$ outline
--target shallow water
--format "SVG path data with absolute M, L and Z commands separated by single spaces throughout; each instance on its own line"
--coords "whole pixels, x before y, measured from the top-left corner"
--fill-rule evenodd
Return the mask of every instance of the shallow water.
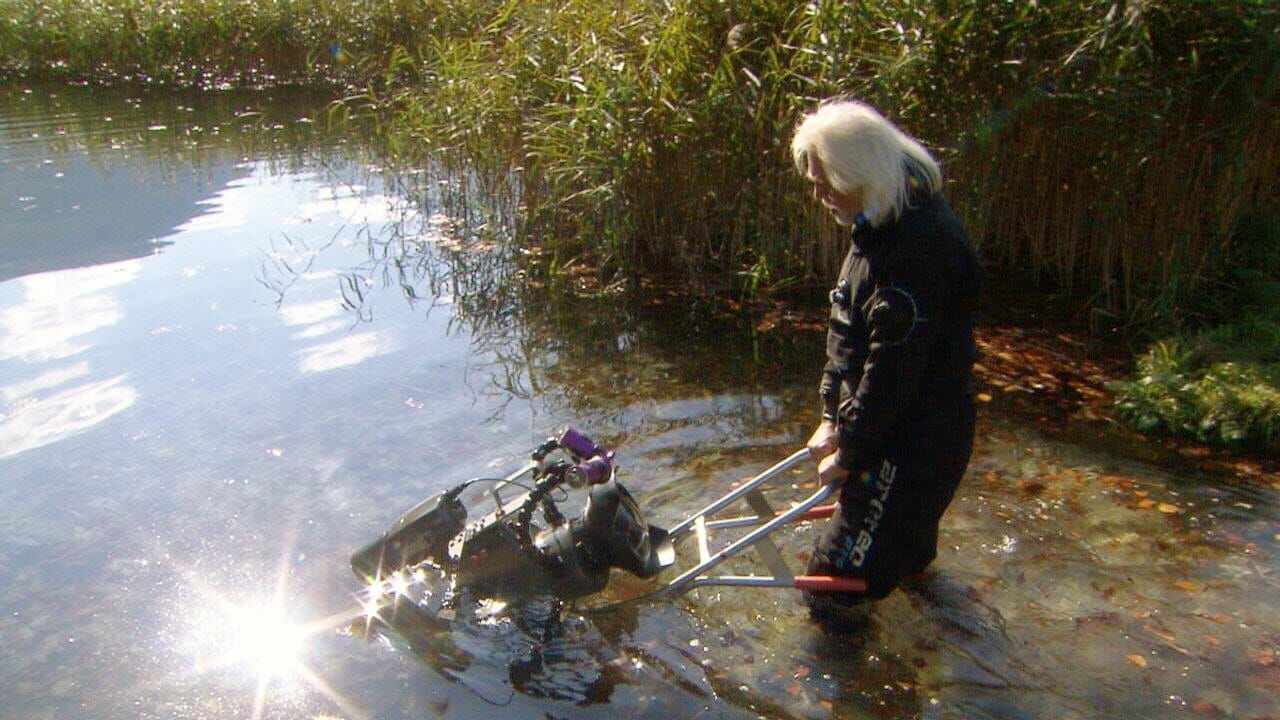
M 701 589 L 681 599 L 597 618 L 545 605 L 464 607 L 450 620 L 406 609 L 391 632 L 366 634 L 349 553 L 422 497 L 462 479 L 512 468 L 541 440 L 571 422 L 618 450 L 624 479 L 657 524 L 672 523 L 730 485 L 788 455 L 811 430 L 821 337 L 807 332 L 756 332 L 757 318 L 724 316 L 697 303 L 634 295 L 576 296 L 529 291 L 479 221 L 440 211 L 454 186 L 428 172 L 389 175 L 356 142 L 324 136 L 310 120 L 324 103 L 303 93 L 172 93 L 7 87 L 0 94 L 0 562 L 8 581 L 0 592 L 0 703 L 7 717 L 576 717 L 1035 718 L 1265 716 L 1280 715 L 1280 616 L 1274 610 L 1280 513 L 1275 492 L 1147 463 L 1088 438 L 1052 439 L 994 411 L 983 414 L 972 468 L 947 518 L 935 572 L 877 606 L 861 636 L 824 637 L 788 591 Z M 779 539 L 799 564 L 815 530 L 801 525 Z M 802 473 L 769 494 L 777 506 L 805 492 Z M 635 583 L 614 582 L 612 597 L 635 591 Z

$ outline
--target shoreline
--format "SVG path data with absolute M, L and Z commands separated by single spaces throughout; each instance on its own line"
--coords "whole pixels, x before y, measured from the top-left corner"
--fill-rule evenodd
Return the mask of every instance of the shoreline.
M 981 357 L 973 369 L 980 418 L 991 411 L 1006 414 L 1035 425 L 1041 432 L 1093 445 L 1104 445 L 1163 466 L 1187 469 L 1260 485 L 1280 486 L 1280 459 L 1257 453 L 1229 451 L 1171 435 L 1141 433 L 1117 420 L 1112 404 L 1115 395 L 1107 385 L 1127 378 L 1134 369 L 1134 355 L 1117 330 L 1110 339 L 1091 332 L 1081 323 L 1061 314 L 1062 298 L 1051 291 L 1021 289 L 1019 304 L 1008 304 L 1000 293 L 988 295 L 978 313 L 975 334 Z M 825 333 L 825 306 L 815 301 L 779 297 L 740 301 L 717 292 L 693 293 L 655 279 L 643 279 L 640 286 L 647 292 L 663 293 L 663 302 L 678 302 L 693 296 L 713 302 L 723 314 L 751 313 L 757 333 Z

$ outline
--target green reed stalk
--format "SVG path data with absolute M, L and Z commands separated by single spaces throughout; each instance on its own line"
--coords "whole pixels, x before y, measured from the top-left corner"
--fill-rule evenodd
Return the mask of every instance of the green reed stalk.
M 488 191 L 515 194 L 522 238 L 559 267 L 586 260 L 605 277 L 665 272 L 744 293 L 825 285 L 842 254 L 842 233 L 810 203 L 787 158 L 786 143 L 800 113 L 819 99 L 841 92 L 867 99 L 933 148 L 944 162 L 949 194 L 989 260 L 1073 290 L 1099 309 L 1146 321 L 1168 317 L 1225 270 L 1242 216 L 1276 207 L 1280 157 L 1278 110 L 1280 7 L 1260 0 L 1152 0 L 1143 3 L 1085 0 L 994 4 L 977 0 L 882 0 L 875 2 L 764 0 L 440 0 L 432 3 L 317 0 L 8 0 L 0 5 L 0 65 L 30 73 L 145 75 L 179 81 L 213 77 L 261 78 L 267 75 L 344 83 L 353 88 L 335 116 L 362 116 L 374 122 L 397 155 L 445 158 L 467 165 Z

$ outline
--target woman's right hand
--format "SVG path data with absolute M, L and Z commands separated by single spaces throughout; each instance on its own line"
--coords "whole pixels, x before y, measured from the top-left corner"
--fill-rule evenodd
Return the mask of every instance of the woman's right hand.
M 808 440 L 807 447 L 811 457 L 815 463 L 819 463 L 825 458 L 835 453 L 838 448 L 838 432 L 836 423 L 828 420 L 823 420 Z

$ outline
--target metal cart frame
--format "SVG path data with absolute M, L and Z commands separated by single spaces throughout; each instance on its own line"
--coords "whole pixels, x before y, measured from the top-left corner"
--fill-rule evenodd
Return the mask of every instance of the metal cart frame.
M 802 449 L 738 486 L 671 528 L 667 538 L 673 546 L 691 535 L 696 538 L 699 562 L 654 590 L 636 597 L 587 609 L 591 613 L 604 612 L 665 597 L 682 595 L 695 588 L 710 586 L 791 588 L 813 592 L 865 592 L 867 584 L 864 578 L 794 574 L 769 536 L 784 525 L 797 521 L 827 518 L 836 512 L 836 504 L 819 504 L 839 491 L 841 482 L 828 483 L 786 510 L 776 512 L 760 491 L 761 486 L 776 478 L 809 456 L 808 449 Z M 749 547 L 754 548 L 772 575 L 714 575 L 710 572 L 718 565 Z M 711 548 L 712 530 L 753 527 L 747 534 L 717 550 Z M 740 501 L 744 500 L 755 514 L 717 519 L 710 518 Z

